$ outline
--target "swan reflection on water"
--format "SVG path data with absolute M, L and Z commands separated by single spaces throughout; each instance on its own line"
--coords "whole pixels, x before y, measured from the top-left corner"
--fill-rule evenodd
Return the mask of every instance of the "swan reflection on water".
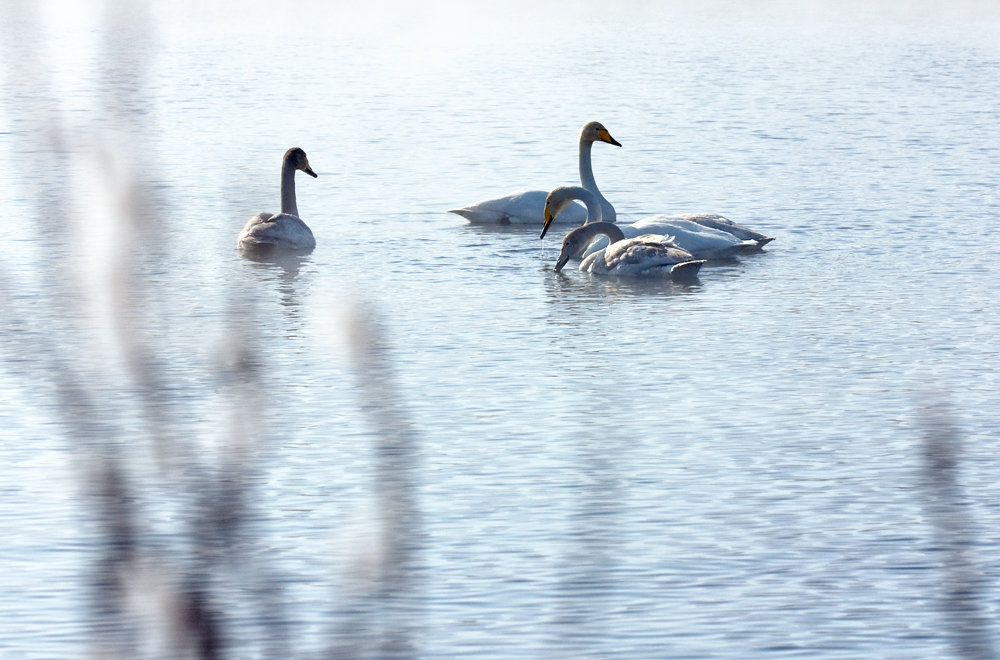
M 546 290 L 552 298 L 564 301 L 574 300 L 583 305 L 590 305 L 596 302 L 607 302 L 637 298 L 662 297 L 696 294 L 703 290 L 703 284 L 699 278 L 677 281 L 660 277 L 634 277 L 624 278 L 596 276 L 586 273 L 572 271 L 568 273 L 564 271 L 554 272 L 549 264 L 540 269 L 546 276 Z
M 252 251 L 240 253 L 242 257 L 253 264 L 258 264 L 262 267 L 269 266 L 282 271 L 285 275 L 294 279 L 298 274 L 303 264 L 309 262 L 311 259 L 310 255 L 306 255 L 279 251 L 275 252 L 263 252 Z
M 297 329 L 301 316 L 300 304 L 301 291 L 297 280 L 303 266 L 311 261 L 311 256 L 283 253 L 279 251 L 268 256 L 246 254 L 242 255 L 254 276 L 254 289 L 259 291 L 273 287 L 280 297 L 279 301 L 288 319 L 294 321 Z

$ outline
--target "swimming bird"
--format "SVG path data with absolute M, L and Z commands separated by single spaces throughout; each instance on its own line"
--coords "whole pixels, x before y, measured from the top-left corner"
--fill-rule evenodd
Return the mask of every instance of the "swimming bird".
M 536 224 L 543 221 L 543 209 L 548 191 L 533 190 L 514 193 L 498 198 L 480 201 L 465 207 L 448 211 L 457 214 L 476 224 Z M 615 209 L 599 191 L 594 176 L 591 160 L 592 144 L 599 141 L 621 147 L 600 122 L 592 121 L 583 126 L 579 140 L 579 173 L 582 186 L 596 194 L 599 198 L 605 220 L 614 222 L 616 218 Z M 575 204 L 566 210 L 560 220 L 578 224 L 583 222 L 586 218 L 582 208 Z
M 241 251 L 257 253 L 269 253 L 275 251 L 299 253 L 305 253 L 314 249 L 316 244 L 312 232 L 299 216 L 296 201 L 294 176 L 297 169 L 315 178 L 318 176 L 310 167 L 306 154 L 301 148 L 295 147 L 286 151 L 282 160 L 280 189 L 281 193 L 281 213 L 276 215 L 266 212 L 262 212 L 250 219 L 241 232 L 238 238 L 237 246 Z
M 695 260 L 690 253 L 671 245 L 669 236 L 647 234 L 627 239 L 617 224 L 593 221 L 569 232 L 564 239 L 559 257 L 554 268 L 556 272 L 560 271 L 571 258 L 585 248 L 598 235 L 607 236 L 610 242 L 608 246 L 590 254 L 582 260 L 579 267 L 581 271 L 599 275 L 624 276 L 669 276 L 674 279 L 689 278 L 696 276 L 705 260 Z
M 730 259 L 739 254 L 759 250 L 759 243 L 751 239 L 741 240 L 732 234 L 703 225 L 696 220 L 704 216 L 651 216 L 630 224 L 618 225 L 625 237 L 631 238 L 646 234 L 669 235 L 674 245 L 690 253 L 693 259 L 716 260 Z M 543 228 L 540 237 L 544 237 L 551 223 L 569 204 L 569 200 L 576 199 L 587 202 L 581 195 L 587 196 L 590 192 L 581 188 L 569 186 L 554 189 L 547 199 L 543 215 Z M 583 244 L 581 256 L 592 254 L 608 245 L 608 240 L 602 236 L 588 246 Z M 593 212 L 601 209 L 588 204 L 588 222 L 602 219 Z
M 560 271 L 571 258 L 583 252 L 596 236 L 606 236 L 611 243 L 608 247 L 588 255 L 580 264 L 580 270 L 596 274 L 622 276 L 669 275 L 676 278 L 695 276 L 704 260 L 696 260 L 691 254 L 675 245 L 670 236 L 647 234 L 626 238 L 619 225 L 602 221 L 602 209 L 597 195 L 586 189 L 575 186 L 565 186 L 554 189 L 547 195 L 543 213 L 546 223 L 540 237 L 544 237 L 552 219 L 560 214 L 575 200 L 583 201 L 586 206 L 588 215 L 586 224 L 568 233 L 564 239 L 555 271 Z

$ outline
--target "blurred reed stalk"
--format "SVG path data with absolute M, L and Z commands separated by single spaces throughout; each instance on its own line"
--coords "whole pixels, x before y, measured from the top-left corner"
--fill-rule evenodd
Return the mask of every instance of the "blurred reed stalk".
M 961 439 L 949 410 L 945 405 L 938 403 L 923 406 L 923 424 L 925 429 L 923 475 L 925 510 L 933 532 L 936 550 L 941 553 L 942 586 L 943 590 L 941 605 L 947 632 L 952 641 L 956 657 L 980 660 L 998 657 L 992 636 L 994 623 L 986 613 L 985 598 L 986 583 L 975 556 L 976 538 L 973 519 L 969 513 L 970 504 L 960 484 Z
M 184 305 L 148 279 L 175 250 L 167 204 L 136 176 L 140 154 L 145 172 L 155 168 L 154 153 L 132 153 L 150 127 L 145 86 L 149 54 L 140 47 L 151 39 L 143 5 L 113 0 L 105 6 L 108 39 L 99 70 L 105 93 L 102 106 L 86 127 L 68 126 L 40 48 L 44 32 L 34 0 L 8 3 L 0 34 L 5 42 L 7 110 L 17 127 L 10 141 L 16 160 L 32 166 L 18 184 L 31 196 L 39 255 L 38 274 L 45 300 L 22 301 L 17 294 L 32 287 L 0 268 L 0 297 L 7 310 L 4 335 L 26 385 L 50 381 L 69 447 L 81 464 L 84 516 L 95 521 L 98 556 L 91 579 L 91 654 L 95 657 L 148 658 L 302 657 L 290 631 L 283 577 L 261 558 L 254 489 L 258 452 L 266 442 L 266 420 L 258 416 L 265 390 L 253 307 L 235 302 L 226 326 L 214 329 L 230 348 L 199 367 L 232 409 L 222 441 L 205 451 L 220 431 L 207 421 L 193 432 L 188 413 L 176 396 L 187 384 L 167 367 L 163 339 L 186 320 L 171 311 Z M 366 591 L 367 607 L 330 622 L 328 647 L 329 655 L 349 657 L 416 657 L 412 635 L 416 612 L 404 603 L 417 548 L 413 541 L 419 521 L 412 477 L 415 438 L 394 394 L 393 375 L 378 325 L 368 312 L 360 312 L 353 327 L 358 391 L 376 429 L 377 493 L 383 519 L 383 549 L 379 575 Z M 76 216 L 69 185 L 79 171 L 91 172 L 109 202 L 93 219 Z M 78 262 L 75 251 L 86 247 L 97 220 L 107 224 L 109 241 L 104 254 Z M 169 516 L 180 521 L 180 536 L 165 544 L 157 524 L 166 500 L 184 503 Z M 100 326 L 111 328 L 118 360 L 108 360 L 95 333 Z M 233 630 L 231 609 L 250 610 L 254 629 Z M 50 315 L 64 320 L 64 327 L 35 331 Z M 98 285 L 87 284 L 89 274 L 73 266 L 96 271 Z M 103 310 L 94 308 L 98 300 L 110 301 Z M 49 315 L 38 314 L 36 304 L 44 305 Z
M 70 450 L 79 458 L 85 515 L 96 522 L 94 544 L 99 550 L 91 576 L 91 654 L 95 657 L 152 658 L 301 657 L 301 640 L 293 639 L 284 577 L 260 558 L 254 501 L 259 449 L 266 443 L 266 421 L 258 415 L 266 389 L 253 308 L 235 304 L 225 326 L 214 330 L 229 338 L 230 351 L 201 366 L 233 411 L 215 451 L 206 453 L 192 432 L 185 409 L 171 394 L 187 386 L 164 366 L 162 339 L 170 327 L 154 335 L 147 320 L 154 317 L 163 326 L 186 323 L 169 313 L 178 302 L 150 282 L 148 274 L 170 256 L 170 215 L 156 212 L 166 204 L 136 177 L 135 162 L 154 168 L 153 154 L 129 153 L 153 127 L 144 111 L 148 53 L 140 48 L 150 37 L 139 6 L 120 0 L 107 3 L 107 35 L 129 33 L 110 43 L 100 61 L 106 93 L 99 115 L 84 129 L 68 126 L 39 45 L 43 35 L 35 0 L 9 0 L 0 11 L 6 109 L 15 126 L 5 140 L 25 173 L 14 183 L 32 201 L 38 283 L 0 271 L 4 344 L 29 393 L 49 383 Z M 357 602 L 344 604 L 321 642 L 326 658 L 418 658 L 420 614 L 414 605 L 422 523 L 417 497 L 417 440 L 397 390 L 385 334 L 373 313 L 362 305 L 350 319 L 358 396 L 373 423 L 376 466 L 375 494 L 381 518 L 381 562 Z M 927 416 L 922 486 L 943 569 L 943 614 L 960 658 L 997 658 L 985 605 L 984 583 L 973 556 L 973 526 L 959 481 L 960 442 L 948 411 L 936 406 Z M 104 291 L 89 289 L 73 258 L 87 220 L 76 217 L 68 186 L 80 171 L 92 171 L 111 203 L 97 212 L 112 229 L 106 259 L 83 261 L 84 268 L 98 268 Z M 584 563 L 584 571 L 564 583 L 567 595 L 588 584 L 593 598 L 614 589 L 607 577 L 614 567 L 614 539 L 607 533 L 568 561 Z M 157 539 L 158 507 L 166 494 L 184 504 L 176 513 L 182 537 L 167 545 Z M 616 512 L 612 484 L 601 483 L 584 505 L 603 520 Z M 112 330 L 119 362 L 106 359 L 95 331 L 95 319 Z M 240 606 L 252 612 L 253 630 L 234 630 L 232 608 Z M 563 614 L 586 627 L 594 607 L 566 608 Z M 205 438 L 217 437 L 219 429 L 206 424 L 197 431 Z M 39 333 L 38 325 L 54 317 L 62 324 Z M 47 293 L 39 300 L 21 294 L 36 289 Z M 111 303 L 98 314 L 93 301 L 107 299 Z M 603 473 L 603 458 L 594 457 L 594 473 Z

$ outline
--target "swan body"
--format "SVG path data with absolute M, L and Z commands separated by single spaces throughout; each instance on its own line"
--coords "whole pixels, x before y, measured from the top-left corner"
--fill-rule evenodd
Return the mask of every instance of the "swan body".
M 599 275 L 627 277 L 651 276 L 694 277 L 705 260 L 694 260 L 691 254 L 671 244 L 668 236 L 646 234 L 631 238 L 625 237 L 620 228 L 613 223 L 595 222 L 584 225 L 569 232 L 564 239 L 559 257 L 555 266 L 557 272 L 561 270 L 572 256 L 592 242 L 595 237 L 602 234 L 608 237 L 610 242 L 608 246 L 586 256 L 579 265 L 581 271 Z
M 588 210 L 588 223 L 571 231 L 564 238 L 555 271 L 560 271 L 570 259 L 582 253 L 597 236 L 606 236 L 609 242 L 606 247 L 591 253 L 581 261 L 580 270 L 601 275 L 628 276 L 669 275 L 673 278 L 695 276 L 705 260 L 696 260 L 691 254 L 675 245 L 670 236 L 656 235 L 648 233 L 629 238 L 623 232 L 619 225 L 602 221 L 602 208 L 596 195 L 583 187 L 565 186 L 553 190 L 547 197 L 543 213 L 546 223 L 541 234 L 543 238 L 551 223 L 551 219 L 557 216 L 575 200 L 583 201 Z
M 539 190 L 529 190 L 510 193 L 500 198 L 484 200 L 463 208 L 448 211 L 467 218 L 471 223 L 504 225 L 515 224 L 536 224 L 541 221 L 542 211 L 547 193 Z M 574 224 L 581 224 L 587 220 L 587 212 L 578 204 L 571 204 L 559 220 Z
M 548 192 L 536 190 L 511 193 L 499 198 L 483 200 L 467 206 L 448 211 L 463 216 L 473 224 L 536 224 L 542 222 L 544 205 Z M 592 121 L 582 127 L 579 142 L 579 170 L 581 185 L 598 196 L 605 219 L 613 222 L 616 217 L 615 209 L 599 191 L 593 172 L 591 156 L 593 142 L 603 142 L 617 146 L 621 146 L 600 122 Z M 585 221 L 587 216 L 579 205 L 571 205 L 559 220 L 579 224 Z
M 692 254 L 695 259 L 718 260 L 731 259 L 741 254 L 760 251 L 759 242 L 752 239 L 743 240 L 732 234 L 703 224 L 702 219 L 721 218 L 721 216 L 697 216 L 693 215 L 681 216 L 656 215 L 639 220 L 632 224 L 620 226 L 626 237 L 633 237 L 645 234 L 671 235 L 674 244 Z M 593 243 L 586 251 L 584 255 L 593 253 L 607 245 L 606 239 L 601 238 Z
M 248 221 L 238 237 L 237 246 L 243 252 L 261 253 L 274 251 L 304 253 L 313 250 L 316 244 L 312 232 L 299 216 L 296 202 L 294 176 L 297 169 L 315 178 L 319 176 L 310 168 L 306 154 L 302 149 L 297 147 L 288 150 L 283 157 L 281 172 L 281 213 L 275 215 L 267 212 L 259 213 Z

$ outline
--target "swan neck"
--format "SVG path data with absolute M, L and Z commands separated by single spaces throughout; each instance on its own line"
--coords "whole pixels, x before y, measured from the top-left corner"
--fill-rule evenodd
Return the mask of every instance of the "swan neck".
M 596 195 L 603 210 L 604 208 L 603 220 L 614 222 L 616 219 L 614 208 L 607 200 L 600 191 L 597 185 L 592 166 L 592 160 L 591 155 L 593 142 L 586 140 L 581 136 L 579 148 L 579 169 L 581 185 Z
M 603 221 L 603 209 L 600 200 L 599 195 L 583 187 L 578 193 L 578 199 L 584 203 L 587 209 L 587 219 L 584 224 L 598 223 Z
M 597 192 L 597 186 L 593 171 L 591 154 L 593 143 L 588 140 L 581 139 L 579 147 L 579 169 L 581 185 L 585 188 Z
M 295 167 L 290 161 L 286 160 L 282 163 L 281 178 L 281 213 L 288 214 L 298 217 L 295 188 Z
M 594 223 L 588 226 L 593 237 L 602 234 L 607 236 L 609 240 L 609 245 L 625 239 L 623 231 L 615 223 L 603 222 Z

